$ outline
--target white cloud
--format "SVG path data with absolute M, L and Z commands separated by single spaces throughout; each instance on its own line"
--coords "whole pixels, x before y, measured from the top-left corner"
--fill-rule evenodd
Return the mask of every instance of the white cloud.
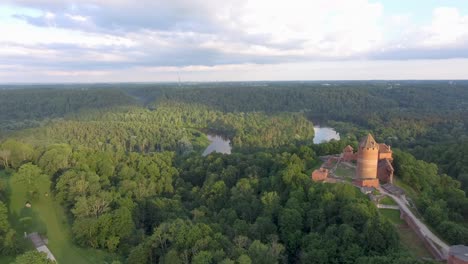
M 55 76 L 66 76 L 76 78 L 89 74 L 94 76 L 87 68 L 95 68 L 101 70 L 92 78 L 113 78 L 115 73 L 123 74 L 120 69 L 126 69 L 142 77 L 154 72 L 170 74 L 180 71 L 187 74 L 215 72 L 220 74 L 238 72 L 243 76 L 255 77 L 241 69 L 277 74 L 273 64 L 279 64 L 282 71 L 287 62 L 295 61 L 301 63 L 288 65 L 289 69 L 296 69 L 305 76 L 306 67 L 300 68 L 299 64 L 317 60 L 324 67 L 331 66 L 323 61 L 353 61 L 356 68 L 361 58 L 407 59 L 417 52 L 417 58 L 434 58 L 423 52 L 430 49 L 438 56 L 439 50 L 452 52 L 444 58 L 453 58 L 462 47 L 468 50 L 468 16 L 455 7 L 437 7 L 428 16 L 433 19 L 425 25 L 419 25 L 413 21 L 418 10 L 407 10 L 404 14 L 387 13 L 384 4 L 370 0 L 187 0 L 157 1 L 109 0 L 58 1 L 52 0 L 7 0 L 11 5 L 4 9 L 0 3 L 0 57 L 12 65 L 35 65 L 43 68 L 42 73 Z M 318 64 L 308 64 L 309 69 L 320 72 Z M 290 76 L 295 76 L 293 72 L 285 71 Z M 459 57 L 468 57 L 460 53 Z M 341 68 L 333 64 L 336 70 Z M 30 72 L 39 72 L 36 68 Z
M 366 0 L 293 0 L 289 1 L 275 0 L 258 0 L 254 1 L 238 0 L 225 0 L 222 4 L 217 1 L 199 1 L 147 2 L 136 4 L 131 0 L 109 1 L 94 1 L 82 1 L 88 5 L 101 6 L 98 10 L 102 12 L 102 16 L 91 18 L 85 14 L 75 13 L 81 10 L 73 4 L 62 10 L 64 16 L 76 22 L 91 22 L 92 20 L 105 19 L 109 8 L 114 12 L 120 12 L 124 22 L 130 16 L 135 21 L 139 21 L 143 16 L 147 19 L 145 27 L 131 32 L 137 42 L 140 32 L 142 39 L 145 32 L 160 32 L 165 31 L 157 28 L 151 28 L 151 20 L 157 21 L 160 15 L 175 19 L 179 16 L 177 12 L 184 14 L 188 13 L 195 23 L 205 23 L 194 29 L 187 30 L 183 28 L 185 24 L 192 26 L 190 22 L 181 25 L 181 29 L 176 32 L 171 29 L 166 30 L 176 42 L 180 40 L 180 34 L 192 34 L 192 38 L 200 38 L 200 47 L 216 49 L 221 52 L 245 54 L 255 54 L 267 56 L 308 55 L 308 56 L 335 57 L 349 56 L 370 50 L 382 41 L 382 33 L 379 26 L 379 21 L 382 14 L 382 5 L 378 3 L 370 3 Z M 96 36 L 81 36 L 77 38 L 65 37 L 63 33 L 58 37 L 53 36 L 60 34 L 49 29 L 43 41 L 77 42 L 81 45 L 85 42 L 96 42 Z M 49 26 L 55 26 L 57 12 L 45 11 L 44 18 Z M 35 39 L 37 28 L 22 26 L 22 32 L 27 32 L 31 39 Z M 203 32 L 204 27 L 217 27 L 217 31 Z M 154 17 L 145 17 L 150 9 L 155 12 Z M 44 1 L 43 6 L 54 6 L 52 1 Z M 109 36 L 105 36 L 101 41 L 108 43 Z M 205 18 L 197 22 L 200 17 L 196 13 L 202 14 Z M 34 1 L 24 1 L 20 3 L 34 4 Z M 108 21 L 109 23 L 118 25 L 119 21 Z M 123 42 L 122 39 L 112 39 L 113 42 Z M 169 23 L 179 24 L 179 21 L 165 21 Z M 23 43 L 27 40 L 18 35 Z M 76 35 L 77 32 L 69 32 L 69 35 Z M 64 4 L 56 4 L 56 9 Z M 169 12 L 175 12 L 174 17 Z M 157 41 L 161 44 L 161 37 Z M 257 39 L 253 43 L 250 39 Z M 210 35 L 208 40 L 206 34 Z
M 57 28 L 53 27 L 41 27 L 35 26 L 21 22 L 14 22 L 16 23 L 0 24 L 0 45 L 7 43 L 12 43 L 22 45 L 56 44 L 70 44 L 93 48 L 93 47 L 106 46 L 117 46 L 130 47 L 136 45 L 133 40 L 123 37 L 113 35 L 94 33 L 85 32 L 77 30 Z
M 457 8 L 449 7 L 440 7 L 433 10 L 433 17 L 431 25 L 427 26 L 422 29 L 422 33 L 426 36 L 422 42 L 424 46 L 432 47 L 433 46 L 437 47 L 447 45 L 454 45 L 458 44 L 463 43 L 468 40 L 468 16 L 463 16 Z
M 84 16 L 76 15 L 68 14 L 68 13 L 64 15 L 72 20 L 79 22 L 85 22 L 89 19 L 88 18 Z
M 293 40 L 301 40 L 306 41 L 302 48 L 306 54 L 328 56 L 348 56 L 356 52 L 362 52 L 370 49 L 382 40 L 382 33 L 378 23 L 382 13 L 382 6 L 377 3 L 370 3 L 365 0 L 330 0 L 310 1 L 306 0 L 278 1 L 261 0 L 249 2 L 246 8 L 246 12 L 241 17 L 242 23 L 248 33 L 259 34 L 270 34 L 273 43 L 283 43 Z

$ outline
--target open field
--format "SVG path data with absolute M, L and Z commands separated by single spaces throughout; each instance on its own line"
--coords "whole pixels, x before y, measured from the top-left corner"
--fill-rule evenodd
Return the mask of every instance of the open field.
M 11 192 L 10 203 L 12 218 L 12 225 L 20 235 L 24 232 L 37 231 L 41 233 L 46 233 L 49 242 L 48 247 L 54 255 L 59 263 L 68 263 L 72 264 L 89 263 L 103 263 L 114 259 L 106 253 L 98 250 L 84 249 L 78 247 L 72 243 L 69 225 L 63 208 L 54 200 L 52 195 L 45 195 L 50 192 L 50 181 L 47 176 L 42 175 L 38 181 L 38 195 L 30 200 L 27 197 L 26 189 L 19 183 L 15 182 L 14 177 L 10 177 L 8 181 Z M 30 209 L 25 207 L 25 201 L 30 201 L 32 206 Z

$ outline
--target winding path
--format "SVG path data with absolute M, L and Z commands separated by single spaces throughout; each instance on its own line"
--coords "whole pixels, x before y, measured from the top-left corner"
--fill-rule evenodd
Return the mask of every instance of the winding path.
M 33 232 L 33 233 L 27 235 L 27 236 L 32 242 L 37 250 L 37 251 L 41 252 L 46 253 L 48 259 L 53 261 L 56 262 L 56 260 L 54 256 L 47 246 L 46 244 L 41 237 L 37 232 Z
M 429 240 L 440 248 L 445 257 L 449 256 L 448 255 L 449 249 L 450 246 L 440 239 L 422 222 L 417 218 L 409 208 L 408 205 L 409 204 L 404 195 L 401 197 L 396 196 L 379 187 L 380 192 L 393 198 L 403 212 L 412 219 L 421 233 Z
M 381 204 L 377 204 L 377 208 L 384 209 L 400 210 L 400 207 L 397 205 L 389 205 Z

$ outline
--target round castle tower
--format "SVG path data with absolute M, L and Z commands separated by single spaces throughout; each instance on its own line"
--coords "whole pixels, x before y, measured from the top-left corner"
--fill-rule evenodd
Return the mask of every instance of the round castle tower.
M 377 168 L 379 156 L 379 146 L 374 139 L 370 133 L 367 136 L 363 138 L 359 144 L 357 156 L 357 160 L 356 177 L 354 183 L 362 187 L 379 187 L 379 181 L 377 178 Z

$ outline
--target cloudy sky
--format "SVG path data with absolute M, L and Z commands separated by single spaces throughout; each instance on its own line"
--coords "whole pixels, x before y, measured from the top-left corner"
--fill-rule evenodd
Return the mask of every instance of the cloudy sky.
M 468 79 L 468 0 L 224 0 L 13 0 L 0 0 L 0 83 L 24 82 L 128 82 L 177 81 L 179 76 L 184 81 L 288 80 L 383 79 Z

